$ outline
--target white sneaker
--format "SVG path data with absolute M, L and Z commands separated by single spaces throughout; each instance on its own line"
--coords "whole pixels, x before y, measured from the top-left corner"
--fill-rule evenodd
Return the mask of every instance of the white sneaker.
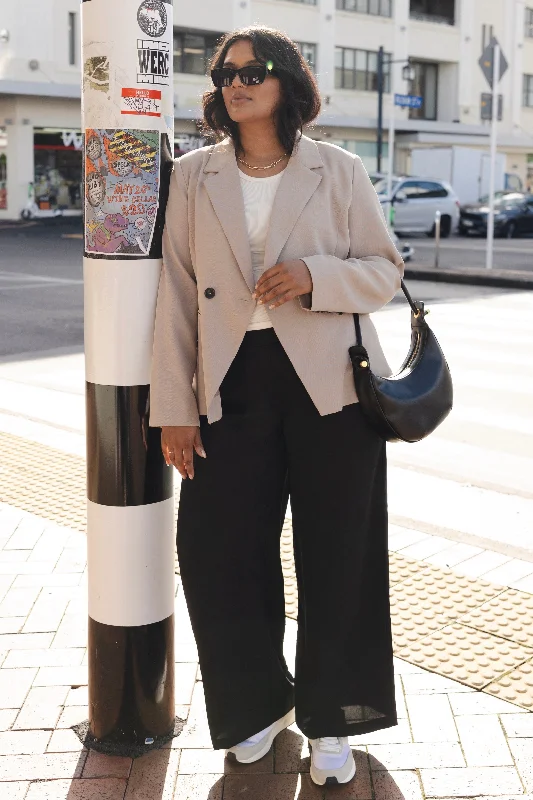
M 352 752 L 348 743 L 348 737 L 324 737 L 310 740 L 311 758 L 310 775 L 314 783 L 320 785 L 328 784 L 347 783 L 354 777 L 356 768 Z
M 245 764 L 257 761 L 267 754 L 271 747 L 274 739 L 276 735 L 295 721 L 295 713 L 294 708 L 284 716 L 263 730 L 244 741 L 226 750 L 226 757 L 233 758 L 239 762 Z

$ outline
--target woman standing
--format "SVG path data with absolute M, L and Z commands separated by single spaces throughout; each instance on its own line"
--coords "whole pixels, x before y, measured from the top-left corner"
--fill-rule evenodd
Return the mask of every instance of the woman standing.
M 178 521 L 178 550 L 182 583 L 198 647 L 213 747 L 227 749 L 238 762 L 249 763 L 266 755 L 276 734 L 295 720 L 312 745 L 311 776 L 316 783 L 347 782 L 356 772 L 347 736 L 396 725 L 388 584 L 385 444 L 366 423 L 358 406 L 347 349 L 355 342 L 352 313 L 359 312 L 363 339 L 376 373 L 390 374 L 369 314 L 388 303 L 398 289 L 403 265 L 387 231 L 378 199 L 359 158 L 341 149 L 303 137 L 301 128 L 317 116 L 321 104 L 315 80 L 294 43 L 277 30 L 254 27 L 226 35 L 212 59 L 214 89 L 204 96 L 205 125 L 220 141 L 176 160 L 166 215 L 163 267 L 157 305 L 151 390 L 151 426 L 162 426 L 162 447 L 167 463 L 175 465 L 183 478 Z M 283 658 L 284 601 L 279 539 L 288 490 L 290 494 L 299 596 L 297 656 L 294 679 Z

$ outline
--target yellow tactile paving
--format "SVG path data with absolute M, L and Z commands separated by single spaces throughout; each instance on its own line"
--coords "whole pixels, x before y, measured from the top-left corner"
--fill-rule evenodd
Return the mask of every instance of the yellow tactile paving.
M 469 627 L 458 623 L 454 623 L 397 652 L 398 657 L 475 688 L 480 689 L 514 669 L 528 659 L 533 658 L 533 647 L 526 648 L 522 645 Z
M 485 691 L 510 702 L 521 706 L 525 708 L 533 710 L 533 659 L 524 663 L 501 678 L 485 687 Z
M 462 623 L 473 627 L 525 645 L 533 646 L 533 595 L 513 589 L 508 589 L 497 597 L 485 603 L 461 619 Z
M 391 611 L 396 656 L 509 701 L 533 711 L 533 595 L 456 574 L 452 571 L 390 552 Z M 0 501 L 58 523 L 84 531 L 86 507 L 85 464 L 83 459 L 9 434 L 0 433 Z M 297 589 L 292 548 L 292 524 L 288 518 L 283 527 L 281 542 L 281 558 L 284 577 L 287 616 L 297 618 Z M 176 489 L 176 508 L 179 495 L 179 485 Z

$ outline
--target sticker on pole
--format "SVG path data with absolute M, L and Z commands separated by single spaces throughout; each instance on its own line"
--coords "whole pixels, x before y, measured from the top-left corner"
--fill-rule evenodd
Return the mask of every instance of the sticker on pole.
M 159 199 L 160 159 L 160 133 L 154 130 L 130 130 L 122 129 L 86 129 L 85 137 L 85 251 L 100 254 L 120 254 L 144 257 L 148 255 L 154 231 Z
M 133 88 L 123 88 L 121 94 L 122 98 L 121 115 L 128 115 L 161 117 L 161 101 L 162 95 L 161 90 L 156 90 Z

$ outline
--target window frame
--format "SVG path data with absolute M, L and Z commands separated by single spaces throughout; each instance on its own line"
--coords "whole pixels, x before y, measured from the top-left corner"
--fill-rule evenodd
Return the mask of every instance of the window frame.
M 295 41 L 295 45 L 296 44 L 301 54 L 304 58 L 313 72 L 316 73 L 317 69 L 318 49 L 317 43 L 309 42 Z M 304 53 L 304 48 L 313 48 L 313 63 L 311 63 Z
M 524 10 L 525 15 L 524 24 L 524 34 L 525 38 L 533 38 L 533 7 L 526 6 Z
M 76 12 L 68 11 L 68 52 L 69 66 L 77 66 L 77 53 L 78 49 L 76 45 L 77 43 L 77 16 Z
M 523 93 L 522 106 L 525 108 L 533 108 L 533 74 L 523 74 Z
M 191 75 L 206 76 L 208 63 L 214 52 L 217 40 L 223 35 L 209 31 L 186 30 L 174 29 L 173 36 L 173 71 L 180 74 Z M 187 57 L 186 53 L 187 37 L 201 39 L 203 40 L 203 71 L 192 71 L 184 69 Z
M 393 14 L 393 0 L 336 0 L 336 10 L 344 11 L 350 13 L 359 13 L 371 16 L 378 16 L 388 18 L 392 18 Z M 378 3 L 379 11 L 372 11 L 372 3 Z
M 368 50 L 364 50 L 360 48 L 351 48 L 335 46 L 335 90 L 342 90 L 376 92 L 378 91 L 377 82 L 377 61 L 378 51 Z M 392 53 L 384 53 L 384 70 L 383 74 L 384 80 L 384 85 L 383 90 L 384 94 L 390 94 L 390 62 L 392 57 Z M 358 86 L 358 74 L 364 71 L 357 68 L 358 54 L 363 55 L 365 60 L 364 81 L 364 87 Z M 376 71 L 369 70 L 369 62 L 373 56 L 376 60 Z M 347 53 L 351 54 L 353 66 L 349 67 L 345 66 Z M 352 86 L 347 86 L 345 76 L 347 72 L 352 75 Z M 337 54 L 341 52 L 341 67 L 337 66 Z M 339 69 L 341 71 L 342 79 L 339 86 L 337 79 Z M 375 86 L 373 85 L 374 81 L 371 76 L 375 76 Z

